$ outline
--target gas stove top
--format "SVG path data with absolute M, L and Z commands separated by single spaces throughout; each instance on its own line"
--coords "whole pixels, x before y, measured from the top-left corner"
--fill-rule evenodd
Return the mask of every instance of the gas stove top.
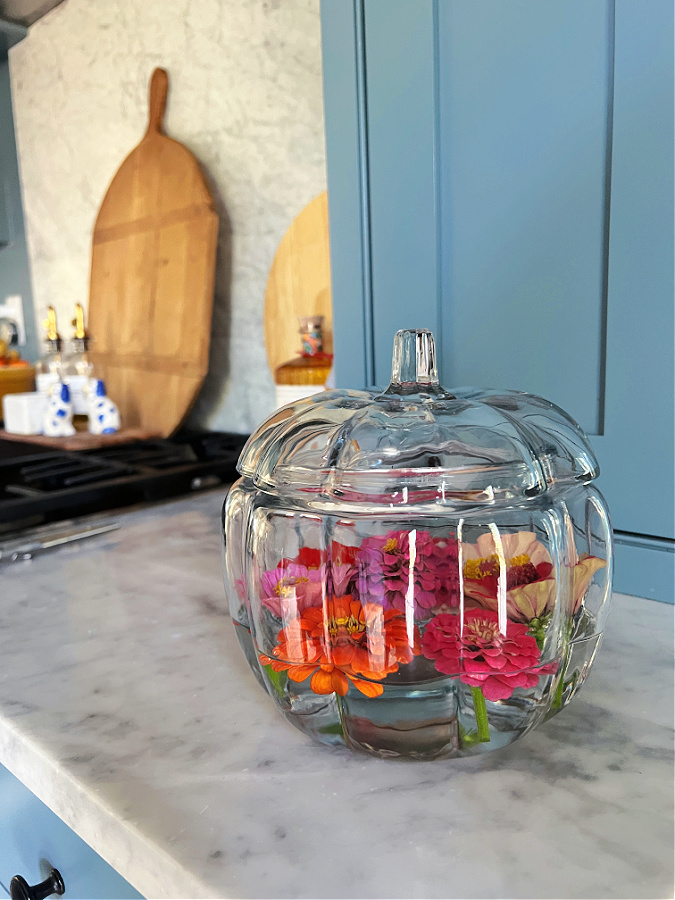
M 157 501 L 230 482 L 237 478 L 236 463 L 247 436 L 222 432 L 183 432 L 171 438 L 146 440 L 89 451 L 57 451 L 36 445 L 0 440 L 0 535 L 19 531 L 42 524 L 145 502 Z

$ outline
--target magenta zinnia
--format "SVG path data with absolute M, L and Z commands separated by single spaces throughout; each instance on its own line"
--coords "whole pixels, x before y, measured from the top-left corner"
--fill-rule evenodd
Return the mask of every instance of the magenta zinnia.
M 465 611 L 463 617 L 453 614 L 438 614 L 427 626 L 422 639 L 422 651 L 425 657 L 435 661 L 436 670 L 448 675 L 458 676 L 463 683 L 475 688 L 481 688 L 486 700 L 495 701 L 509 698 L 517 687 L 530 688 L 536 686 L 540 675 L 554 673 L 558 665 L 554 662 L 540 667 L 540 652 L 535 639 L 528 631 L 527 625 L 506 620 L 505 633 L 500 631 L 497 613 L 490 610 L 471 609 Z
M 389 531 L 385 536 L 372 536 L 363 540 L 357 558 L 359 572 L 358 587 L 361 596 L 380 603 L 386 608 L 405 609 L 407 597 L 411 597 L 417 614 L 426 614 L 448 610 L 459 606 L 459 574 L 457 541 L 452 537 L 442 538 L 433 536 L 427 531 L 415 530 L 409 531 Z

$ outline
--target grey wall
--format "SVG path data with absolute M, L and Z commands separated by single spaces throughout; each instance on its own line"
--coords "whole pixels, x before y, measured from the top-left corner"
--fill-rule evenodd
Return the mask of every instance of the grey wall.
M 7 52 L 4 45 L 0 44 L 0 306 L 8 295 L 19 295 L 23 298 L 24 320 L 27 342 L 25 347 L 20 348 L 23 356 L 35 359 L 38 349 L 29 264 L 25 236 L 24 219 L 16 151 Z M 0 42 L 3 37 L 0 33 Z

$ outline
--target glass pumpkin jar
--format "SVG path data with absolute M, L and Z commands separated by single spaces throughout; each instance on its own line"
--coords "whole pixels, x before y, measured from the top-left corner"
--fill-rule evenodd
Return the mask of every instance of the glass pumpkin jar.
M 392 382 L 384 392 L 333 390 L 279 409 L 250 437 L 237 466 L 242 476 L 229 492 L 224 509 L 225 579 L 233 623 L 252 671 L 284 716 L 297 728 L 326 744 L 343 745 L 381 757 L 436 758 L 473 755 L 507 745 L 567 705 L 586 679 L 600 643 L 610 596 L 612 561 L 611 527 L 604 499 L 591 483 L 599 469 L 585 434 L 564 411 L 537 396 L 512 391 L 446 390 L 438 384 L 433 337 L 429 331 L 400 331 L 395 337 Z

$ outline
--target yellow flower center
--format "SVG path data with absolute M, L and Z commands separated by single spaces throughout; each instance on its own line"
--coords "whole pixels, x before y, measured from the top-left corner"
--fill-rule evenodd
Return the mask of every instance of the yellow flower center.
M 383 547 L 384 552 L 390 553 L 394 550 L 398 548 L 398 543 L 395 538 L 391 538 L 387 540 Z
M 362 634 L 365 630 L 365 623 L 360 621 L 353 615 L 345 616 L 329 617 L 327 623 L 329 635 L 333 638 L 337 637 L 341 629 L 346 630 L 350 637 L 355 634 Z
M 282 579 L 276 584 L 275 591 L 278 596 L 286 598 L 293 596 L 293 588 L 296 584 L 303 583 L 308 583 L 309 579 L 306 577 L 292 577 L 288 580 Z
M 514 557 L 509 561 L 509 567 L 523 566 L 530 563 L 530 557 L 526 554 L 521 554 Z
M 497 624 L 484 620 L 475 620 L 468 625 L 465 635 L 465 641 L 470 642 L 472 638 L 475 640 L 489 642 L 499 639 L 500 635 Z
M 497 554 L 493 554 L 487 557 L 476 559 L 470 559 L 465 562 L 464 569 L 464 577 L 470 579 L 478 580 L 490 576 L 498 576 L 500 571 L 499 558 Z M 530 557 L 526 554 L 520 554 L 506 561 L 508 569 L 523 566 L 530 563 Z

